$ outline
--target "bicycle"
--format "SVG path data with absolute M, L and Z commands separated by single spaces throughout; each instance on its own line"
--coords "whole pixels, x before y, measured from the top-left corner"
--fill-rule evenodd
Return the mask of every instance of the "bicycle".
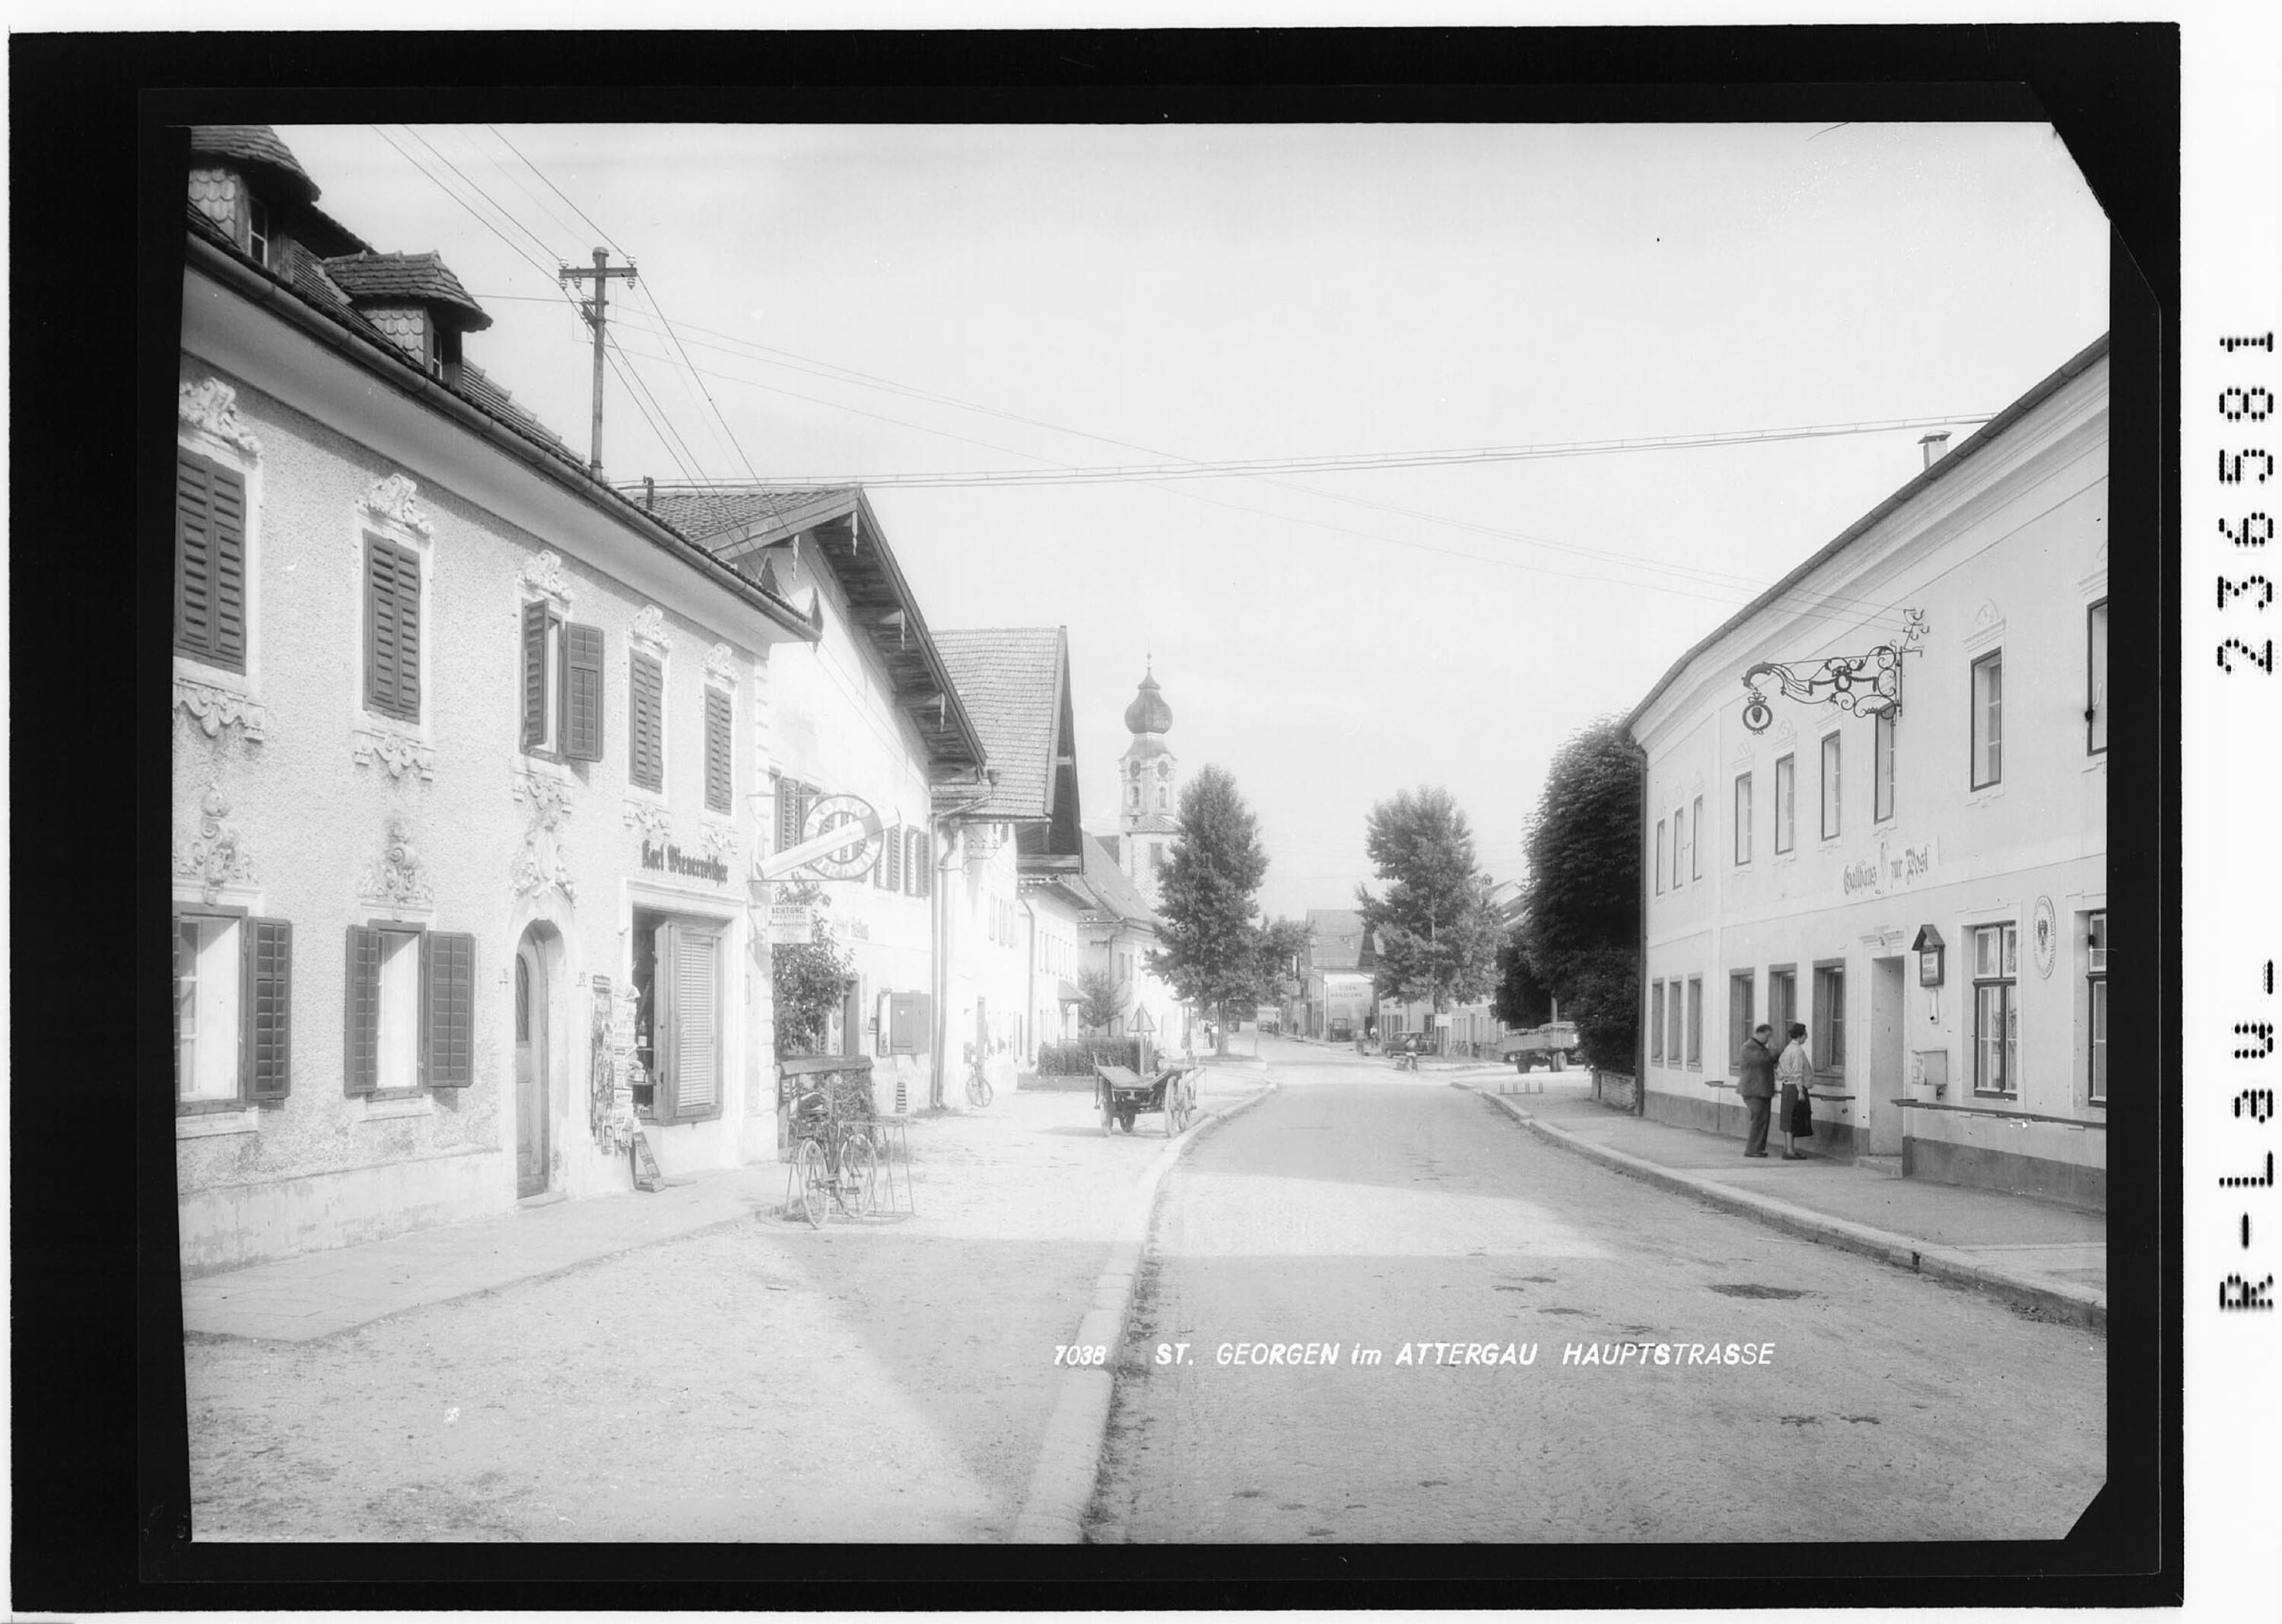
M 978 1055 L 970 1063 L 966 1086 L 966 1098 L 969 1104 L 977 1107 L 986 1107 L 991 1102 L 994 1092 L 986 1074 L 982 1059 Z
M 790 1180 L 798 1190 L 803 1215 L 813 1228 L 821 1228 L 834 1203 L 849 1216 L 869 1216 L 877 1211 L 880 1181 L 879 1158 L 867 1123 L 843 1121 L 828 1089 L 818 1088 L 803 1092 L 794 1102 L 795 1131 L 801 1136 L 793 1158 Z

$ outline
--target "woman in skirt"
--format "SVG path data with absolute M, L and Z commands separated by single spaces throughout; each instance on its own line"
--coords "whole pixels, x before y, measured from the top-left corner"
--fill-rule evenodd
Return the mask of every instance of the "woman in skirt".
M 1789 1025 L 1789 1041 L 1777 1062 L 1776 1075 L 1781 1092 L 1785 1149 L 1783 1158 L 1789 1160 L 1810 1159 L 1797 1148 L 1797 1140 L 1812 1136 L 1807 1061 L 1805 1043 L 1807 1030 L 1804 1023 L 1794 1022 Z

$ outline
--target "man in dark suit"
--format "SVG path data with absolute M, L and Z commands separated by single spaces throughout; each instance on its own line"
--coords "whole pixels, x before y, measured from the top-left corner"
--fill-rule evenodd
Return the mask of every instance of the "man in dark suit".
M 1767 1043 L 1772 1034 L 1772 1026 L 1763 1022 L 1755 1028 L 1753 1036 L 1743 1045 L 1738 1056 L 1738 1092 L 1748 1111 L 1746 1157 L 1766 1158 L 1774 1082 L 1775 1058 Z

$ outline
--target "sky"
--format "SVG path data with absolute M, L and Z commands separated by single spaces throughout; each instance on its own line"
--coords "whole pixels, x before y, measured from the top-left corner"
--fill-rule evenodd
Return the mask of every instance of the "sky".
M 604 469 L 610 479 L 864 479 L 931 626 L 1066 626 L 1087 826 L 1111 829 L 1124 708 L 1152 666 L 1176 719 L 1166 738 L 1186 775 L 1208 761 L 1228 769 L 1257 816 L 1271 862 L 1260 902 L 1271 916 L 1352 905 L 1370 807 L 1406 787 L 1446 786 L 1469 817 L 1486 872 L 1517 878 L 1549 758 L 1580 727 L 1632 707 L 1683 650 L 1918 471 L 1924 426 L 1718 446 L 1347 470 L 940 487 L 896 478 L 1266 459 L 1356 458 L 1941 419 L 1961 439 L 2104 330 L 2107 228 L 2062 145 L 2044 125 L 280 127 L 331 214 L 383 251 L 436 249 L 494 321 L 466 354 L 578 449 L 588 443 L 592 339 L 555 275 L 603 245 L 640 276 L 611 287 L 611 332 L 623 354 L 606 385 Z

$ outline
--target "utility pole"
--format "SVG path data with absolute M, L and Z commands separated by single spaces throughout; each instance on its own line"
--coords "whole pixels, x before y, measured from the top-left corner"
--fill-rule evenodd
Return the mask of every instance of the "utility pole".
M 594 284 L 594 298 L 580 300 L 580 312 L 594 333 L 593 411 L 590 472 L 599 478 L 603 469 L 602 461 L 607 289 L 609 279 L 623 278 L 631 285 L 636 278 L 635 266 L 608 267 L 608 250 L 599 246 L 593 250 L 593 268 L 572 268 L 564 264 L 560 270 L 558 279 L 575 284 L 592 277 Z

